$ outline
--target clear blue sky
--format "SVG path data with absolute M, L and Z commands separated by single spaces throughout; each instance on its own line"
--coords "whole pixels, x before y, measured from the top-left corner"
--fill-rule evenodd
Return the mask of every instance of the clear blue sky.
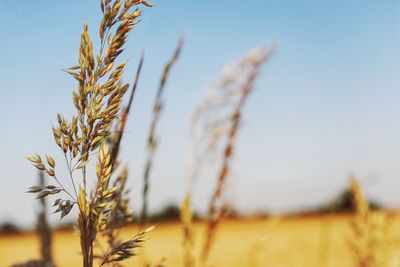
M 277 54 L 264 69 L 256 90 L 246 109 L 226 198 L 242 210 L 261 210 L 284 211 L 317 204 L 332 197 L 346 185 L 348 172 L 355 172 L 370 195 L 389 205 L 400 205 L 400 2 L 367 0 L 349 1 L 309 1 L 261 0 L 248 2 L 235 0 L 205 1 L 154 1 L 155 7 L 144 11 L 143 20 L 130 36 L 124 58 L 130 59 L 126 79 L 130 81 L 142 49 L 146 49 L 146 58 L 142 78 L 124 141 L 122 157 L 129 164 L 134 210 L 139 208 L 146 135 L 148 131 L 151 107 L 162 67 L 171 54 L 181 31 L 186 34 L 186 42 L 182 57 L 174 70 L 168 83 L 166 98 L 166 108 L 159 131 L 162 138 L 152 179 L 151 208 L 156 209 L 168 202 L 181 201 L 185 188 L 185 155 L 188 142 L 188 123 L 193 106 L 201 99 L 208 84 L 217 78 L 223 66 L 258 44 L 274 42 L 278 46 Z M 23 157 L 34 152 L 51 154 L 60 157 L 51 135 L 51 125 L 58 111 L 69 117 L 72 113 L 71 93 L 76 83 L 60 70 L 76 63 L 82 22 L 87 19 L 94 40 L 100 17 L 98 0 L 28 0 L 12 1 L 0 0 L 0 93 L 1 153 L 0 221 L 11 219 L 25 225 L 32 223 L 36 204 L 31 196 L 22 192 L 36 182 L 36 172 Z M 211 175 L 201 179 L 196 191 L 196 208 L 204 209 L 216 177 Z

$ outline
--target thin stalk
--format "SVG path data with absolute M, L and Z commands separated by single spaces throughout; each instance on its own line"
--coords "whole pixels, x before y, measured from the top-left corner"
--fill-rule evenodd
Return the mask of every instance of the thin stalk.
M 172 57 L 169 61 L 164 68 L 156 96 L 155 101 L 153 108 L 153 116 L 149 132 L 147 144 L 147 159 L 145 165 L 143 179 L 143 186 L 142 197 L 143 201 L 140 219 L 140 223 L 142 227 L 147 223 L 148 215 L 148 203 L 149 181 L 152 169 L 154 158 L 156 152 L 158 141 L 155 136 L 157 127 L 163 110 L 163 106 L 162 99 L 165 88 L 166 82 L 169 76 L 171 69 L 174 65 L 178 59 L 182 49 L 183 43 L 183 38 L 181 37 L 178 42 L 177 46 L 174 53 Z
M 119 130 L 117 133 L 117 139 L 113 145 L 111 151 L 111 158 L 113 169 L 114 169 L 117 158 L 117 156 L 119 152 L 120 145 L 122 138 L 126 125 L 127 120 L 133 101 L 133 100 L 139 80 L 142 67 L 144 59 L 144 52 L 142 52 L 139 64 L 136 73 L 134 81 L 128 103 L 127 107 L 123 110 L 122 120 L 120 126 Z
M 228 177 L 232 158 L 235 146 L 235 142 L 241 121 L 242 111 L 250 93 L 254 87 L 254 83 L 259 73 L 262 66 L 269 57 L 266 55 L 259 60 L 252 63 L 253 67 L 243 85 L 239 85 L 240 92 L 240 96 L 238 101 L 234 107 L 233 111 L 230 116 L 230 120 L 225 147 L 223 151 L 221 168 L 219 169 L 217 183 L 211 198 L 208 210 L 208 220 L 206 236 L 201 256 L 201 260 L 204 265 L 206 263 L 215 238 L 215 234 L 219 225 L 219 223 L 225 212 L 224 207 L 220 205 L 222 193 L 224 189 L 227 177 Z
M 37 227 L 40 239 L 40 243 L 41 255 L 43 261 L 50 263 L 53 261 L 52 257 L 52 253 L 51 249 L 52 245 L 52 233 L 51 229 L 47 220 L 47 202 L 45 198 L 40 198 L 41 209 L 38 215 L 38 222 Z M 45 177 L 43 172 L 39 172 L 39 183 L 41 186 L 45 186 Z

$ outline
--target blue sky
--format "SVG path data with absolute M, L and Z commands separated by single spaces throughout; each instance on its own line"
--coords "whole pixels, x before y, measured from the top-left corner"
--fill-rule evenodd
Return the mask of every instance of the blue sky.
M 226 198 L 242 210 L 259 210 L 284 211 L 317 204 L 332 197 L 346 185 L 348 173 L 353 172 L 358 176 L 369 195 L 391 206 L 400 204 L 400 104 L 400 3 L 396 1 L 304 1 L 260 0 L 247 3 L 243 1 L 154 1 L 155 7 L 145 9 L 142 21 L 131 34 L 123 57 L 129 60 L 126 77 L 130 82 L 141 50 L 145 48 L 146 56 L 142 77 L 124 141 L 122 157 L 129 166 L 134 210 L 139 208 L 146 135 L 148 131 L 151 107 L 162 68 L 172 52 L 180 34 L 184 32 L 186 41 L 182 56 L 172 74 L 167 86 L 166 109 L 158 132 L 162 138 L 152 179 L 151 208 L 156 209 L 168 202 L 181 201 L 185 188 L 185 159 L 188 143 L 189 118 L 194 105 L 199 102 L 207 86 L 218 78 L 221 68 L 227 63 L 238 58 L 249 49 L 263 43 L 275 43 L 278 49 L 276 55 L 264 68 L 256 90 L 246 107 L 232 174 L 230 178 Z M 0 220 L 12 219 L 26 225 L 32 222 L 36 204 L 31 196 L 22 192 L 35 183 L 35 171 L 23 157 L 34 152 L 60 156 L 51 138 L 51 125 L 58 111 L 69 117 L 73 113 L 71 93 L 76 83 L 60 69 L 76 64 L 82 23 L 87 19 L 92 37 L 95 41 L 100 14 L 97 0 L 31 0 L 12 1 L 0 0 L 0 61 L 0 88 L 1 92 L 0 119 L 2 130 L 0 137 L 0 163 L 2 168 L 0 196 Z M 198 209 L 205 209 L 215 178 L 210 174 L 200 180 L 195 195 L 195 204 Z

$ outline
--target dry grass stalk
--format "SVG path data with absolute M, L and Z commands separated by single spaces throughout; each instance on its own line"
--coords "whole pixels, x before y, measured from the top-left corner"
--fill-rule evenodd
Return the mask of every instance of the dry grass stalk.
M 47 202 L 45 198 L 41 198 L 40 201 L 41 208 L 38 214 L 37 228 L 40 240 L 40 247 L 42 260 L 50 263 L 53 262 L 52 253 L 52 232 L 49 224 L 47 218 L 47 210 L 48 212 Z M 45 177 L 43 172 L 39 172 L 39 185 L 45 187 Z
M 127 224 L 133 220 L 133 213 L 129 206 L 129 200 L 128 196 L 129 190 L 125 190 L 126 183 L 128 176 L 128 170 L 126 166 L 120 170 L 114 183 L 112 188 L 117 188 L 112 198 L 116 206 L 110 211 L 110 217 L 106 227 L 105 234 L 109 248 L 115 247 L 121 242 L 118 238 L 117 228 L 118 228 Z M 129 114 L 140 76 L 144 58 L 144 54 L 142 53 L 136 74 L 127 106 L 122 110 L 119 123 L 116 126 L 116 130 L 107 141 L 111 149 L 110 159 L 112 167 L 111 174 L 116 172 L 119 164 L 118 157 L 121 142 L 124 132 Z M 122 266 L 118 261 L 112 264 L 113 267 L 118 267 Z M 103 253 L 103 259 L 107 257 L 108 250 Z
M 193 213 L 191 205 L 191 195 L 188 193 L 180 207 L 180 218 L 183 228 L 183 239 L 184 267 L 195 267 L 195 259 L 193 251 L 194 244 L 193 221 Z
M 361 267 L 369 267 L 386 266 L 387 260 L 386 253 L 388 250 L 388 237 L 386 233 L 387 219 L 386 213 L 382 211 L 371 211 L 368 200 L 363 194 L 360 186 L 355 178 L 351 177 L 350 182 L 350 188 L 353 195 L 353 200 L 356 211 L 355 219 L 351 225 L 352 235 L 353 235 L 349 243 L 356 261 L 356 266 Z
M 118 164 L 117 159 L 123 134 L 126 126 L 127 121 L 131 108 L 138 83 L 143 64 L 144 58 L 144 53 L 142 53 L 139 64 L 137 69 L 136 74 L 129 99 L 127 106 L 122 110 L 122 113 L 121 120 L 118 126 L 116 131 L 114 133 L 109 139 L 109 144 L 111 147 L 111 159 L 113 163 L 112 166 L 113 166 L 113 170 L 115 170 Z
M 134 251 L 135 248 L 140 247 L 140 244 L 145 241 L 144 235 L 149 232 L 154 228 L 152 227 L 149 228 L 140 232 L 131 239 L 127 241 L 123 242 L 118 242 L 108 249 L 103 258 L 100 265 L 98 266 L 103 266 L 110 263 L 113 263 L 122 261 L 137 254 Z
M 111 133 L 110 129 L 117 119 L 121 109 L 122 100 L 129 86 L 121 81 L 126 62 L 114 67 L 116 60 L 123 51 L 128 34 L 138 22 L 142 12 L 136 7 L 141 4 L 151 6 L 147 2 L 140 0 L 101 0 L 101 7 L 103 14 L 99 32 L 101 46 L 98 55 L 94 55 L 93 46 L 88 33 L 88 26 L 86 22 L 81 36 L 81 41 L 78 65 L 65 70 L 78 81 L 78 88 L 73 94 L 73 102 L 77 112 L 70 122 L 58 113 L 57 118 L 58 126 L 52 128 L 55 141 L 62 151 L 67 165 L 69 177 L 74 191 L 69 192 L 60 181 L 56 172 L 56 164 L 52 156 L 46 156 L 45 162 L 38 154 L 28 157 L 35 167 L 53 177 L 57 185 L 35 186 L 30 188 L 29 192 L 36 193 L 38 198 L 43 198 L 50 195 L 56 195 L 63 192 L 68 199 L 60 198 L 55 201 L 54 206 L 58 206 L 57 212 L 61 212 L 61 219 L 68 214 L 75 205 L 79 208 L 78 224 L 80 232 L 81 249 L 84 267 L 92 267 L 94 256 L 94 243 L 98 233 L 106 230 L 112 217 L 112 212 L 118 206 L 115 195 L 121 185 L 110 186 L 110 179 L 116 163 L 116 153 L 118 152 L 119 144 L 111 151 L 106 141 Z M 138 246 L 135 242 L 143 242 L 142 231 L 138 239 L 132 239 L 121 243 L 109 249 L 109 255 L 104 261 L 108 263 L 124 259 L 134 255 L 133 249 Z M 97 181 L 95 189 L 91 193 L 87 187 L 87 167 L 92 158 L 90 153 L 94 153 L 99 150 L 96 172 Z M 76 179 L 78 174 L 81 178 L 78 188 Z
M 250 52 L 242 62 L 231 64 L 225 67 L 222 78 L 209 87 L 203 100 L 195 108 L 192 116 L 191 131 L 193 142 L 191 157 L 189 193 L 191 191 L 201 172 L 205 164 L 209 162 L 215 162 L 220 155 L 224 139 L 228 135 L 228 131 L 232 122 L 231 117 L 235 107 L 239 101 L 241 90 L 245 85 L 250 74 L 248 73 L 252 67 L 252 61 L 257 60 L 257 57 L 261 57 L 267 52 L 265 47 L 261 47 Z
M 117 230 L 121 227 L 126 225 L 133 220 L 133 213 L 129 206 L 129 200 L 130 200 L 128 196 L 129 190 L 125 190 L 126 183 L 128 176 L 128 171 L 125 166 L 119 173 L 116 180 L 113 185 L 113 188 L 117 188 L 111 200 L 115 203 L 115 207 L 110 211 L 110 217 L 103 233 L 105 235 L 107 243 L 109 248 L 114 248 L 119 246 L 122 242 L 118 237 L 118 232 Z M 101 259 L 109 258 L 109 250 L 103 251 Z M 122 266 L 119 262 L 115 262 L 111 265 L 114 267 L 120 267 Z
M 205 134 L 209 136 L 207 146 L 212 150 L 221 145 L 221 141 L 226 140 L 223 149 L 222 165 L 218 175 L 217 184 L 212 196 L 209 206 L 208 213 L 209 218 L 206 235 L 201 257 L 203 264 L 206 263 L 210 250 L 214 241 L 216 231 L 220 220 L 224 212 L 224 208 L 221 202 L 221 197 L 227 176 L 229 172 L 230 163 L 233 153 L 235 141 L 240 124 L 242 111 L 247 99 L 254 87 L 254 83 L 263 65 L 269 58 L 272 52 L 264 46 L 251 51 L 239 62 L 229 66 L 228 70 L 223 76 L 222 80 L 217 83 L 211 90 L 197 113 L 197 120 L 202 120 L 201 116 L 206 116 L 205 123 Z M 218 117 L 218 111 L 222 114 Z M 211 115 L 212 120 L 209 119 Z
M 40 248 L 41 260 L 31 260 L 27 262 L 19 264 L 14 264 L 13 267 L 54 267 L 52 256 L 52 232 L 49 224 L 47 220 L 47 210 L 48 212 L 47 202 L 45 198 L 40 198 L 40 211 L 38 212 L 37 231 L 39 237 L 40 243 Z M 45 187 L 45 177 L 44 173 L 40 171 L 38 177 L 38 183 L 40 187 Z
M 153 115 L 150 127 L 147 143 L 147 159 L 145 165 L 143 179 L 143 201 L 140 219 L 140 223 L 142 226 L 146 224 L 148 215 L 148 201 L 149 181 L 155 155 L 158 143 L 156 136 L 156 129 L 162 114 L 163 108 L 163 96 L 165 89 L 166 82 L 170 73 L 171 69 L 177 61 L 181 52 L 183 44 L 183 37 L 179 41 L 174 53 L 172 57 L 169 61 L 164 68 L 156 96 L 155 101 L 153 108 Z

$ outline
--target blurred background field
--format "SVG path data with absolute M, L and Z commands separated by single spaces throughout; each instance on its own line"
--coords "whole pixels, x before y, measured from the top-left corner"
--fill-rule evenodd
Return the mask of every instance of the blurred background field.
M 250 267 L 273 266 L 305 266 L 316 267 L 327 266 L 331 267 L 340 266 L 346 267 L 355 266 L 355 258 L 348 246 L 348 242 L 351 238 L 351 233 L 348 227 L 353 216 L 349 214 L 329 214 L 325 215 L 319 215 L 267 218 L 230 219 L 222 222 L 215 247 L 210 256 L 209 266 L 246 266 Z M 157 227 L 156 231 L 150 234 L 145 250 L 139 250 L 139 256 L 126 262 L 127 266 L 141 266 L 142 257 L 146 256 L 146 262 L 154 266 L 158 263 L 163 262 L 168 266 L 183 266 L 181 225 L 177 223 L 163 223 Z M 38 257 L 39 246 L 34 232 L 0 237 L 0 266 L 8 266 L 17 261 L 22 261 Z M 78 247 L 79 239 L 78 235 L 70 230 L 60 230 L 55 232 L 54 239 L 54 251 L 55 261 L 59 267 L 80 266 L 81 258 Z M 400 266 L 400 247 L 394 242 L 388 250 L 390 254 L 390 266 Z M 393 213 L 390 218 L 390 234 L 391 238 L 399 236 L 400 227 L 396 222 L 399 215 Z M 205 225 L 199 222 L 195 224 L 196 237 L 196 244 L 200 244 Z M 128 227 L 121 230 L 121 237 L 128 238 L 138 231 L 138 227 Z M 199 247 L 195 245 L 195 253 L 199 253 Z
M 308 217 L 279 218 L 263 219 L 246 219 L 226 220 L 222 222 L 215 248 L 210 256 L 209 266 L 250 266 L 255 267 L 260 266 L 310 266 L 314 267 L 329 266 L 333 267 L 338 266 L 349 267 L 354 265 L 353 257 L 347 246 L 347 241 L 350 237 L 349 224 L 352 215 L 313 215 Z M 178 223 L 163 223 L 157 227 L 155 231 L 150 234 L 145 250 L 139 250 L 140 257 L 146 256 L 148 263 L 156 264 L 164 258 L 167 266 L 181 266 L 183 261 L 181 246 L 182 242 L 181 227 Z M 17 261 L 22 261 L 38 257 L 39 248 L 36 235 L 31 233 L 17 235 L 5 236 L 0 237 L 0 266 L 8 266 Z M 79 254 L 79 236 L 69 231 L 56 231 L 54 237 L 54 251 L 55 261 L 59 267 L 79 266 L 82 258 Z M 196 241 L 203 238 L 204 224 L 195 223 Z M 121 231 L 122 237 L 127 238 L 137 232 L 137 227 L 129 227 Z M 397 257 L 392 258 L 393 264 L 389 266 L 398 266 L 400 260 L 399 247 L 392 246 L 393 252 L 397 252 Z M 134 258 L 126 262 L 127 266 L 139 266 L 140 259 Z M 399 226 L 392 228 L 392 234 L 398 234 Z M 194 250 L 199 253 L 199 246 Z

